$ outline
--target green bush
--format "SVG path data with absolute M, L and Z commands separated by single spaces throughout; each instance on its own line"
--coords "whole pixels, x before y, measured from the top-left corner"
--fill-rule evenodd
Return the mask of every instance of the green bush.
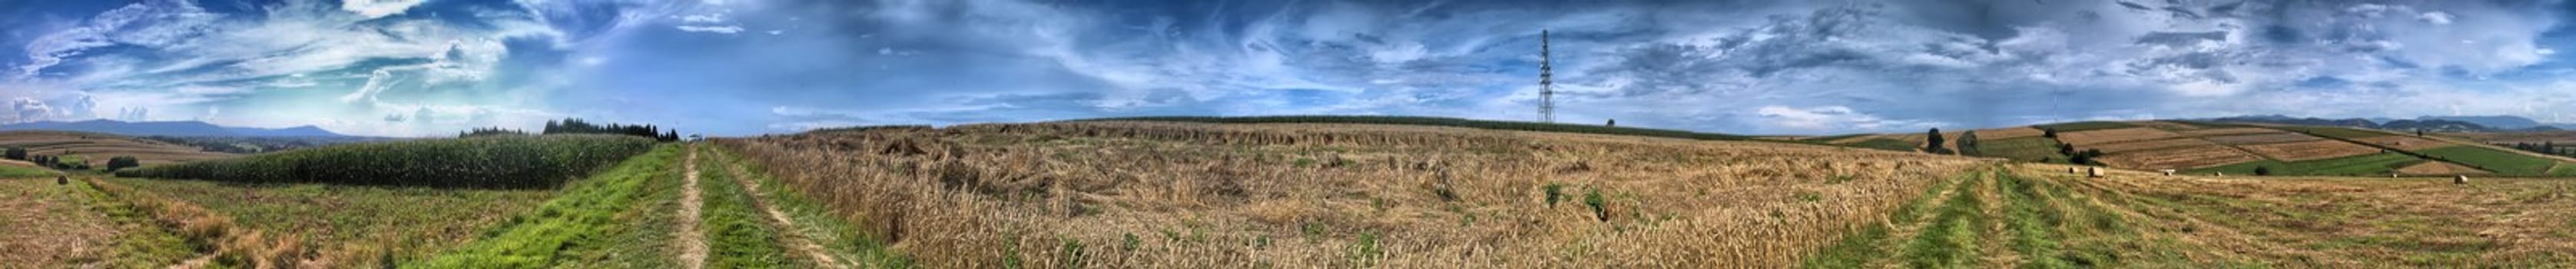
M 544 135 L 540 136 L 501 136 L 348 144 L 288 151 L 237 158 L 138 168 L 116 171 L 122 177 L 180 178 L 235 182 L 268 183 L 301 182 L 378 185 L 517 188 L 530 187 L 552 187 L 605 166 L 647 151 L 655 144 L 652 138 L 611 135 Z

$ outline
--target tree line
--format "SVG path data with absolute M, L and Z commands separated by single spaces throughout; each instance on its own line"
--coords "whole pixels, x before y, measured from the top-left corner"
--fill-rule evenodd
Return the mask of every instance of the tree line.
M 659 141 L 666 142 L 677 141 L 680 137 L 675 130 L 667 130 L 654 125 L 646 124 L 639 124 L 635 125 L 611 123 L 599 124 L 592 123 L 576 118 L 569 118 L 562 120 L 549 120 L 537 134 L 599 134 L 626 135 L 653 138 Z M 493 127 L 476 128 L 460 133 L 459 137 L 493 136 L 500 135 L 529 135 L 526 131 Z

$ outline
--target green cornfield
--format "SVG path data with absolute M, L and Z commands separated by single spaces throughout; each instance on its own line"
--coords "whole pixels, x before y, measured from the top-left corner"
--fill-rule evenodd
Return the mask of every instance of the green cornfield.
M 650 138 L 614 135 L 543 135 L 539 136 L 496 136 L 351 144 L 295 150 L 235 158 L 120 170 L 116 174 L 121 177 L 174 178 L 253 183 L 318 183 L 415 186 L 511 188 L 551 187 L 648 150 L 656 143 Z

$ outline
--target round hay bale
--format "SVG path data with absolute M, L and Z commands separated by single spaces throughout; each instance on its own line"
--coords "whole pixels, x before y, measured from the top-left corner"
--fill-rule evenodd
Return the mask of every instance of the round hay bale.
M 2468 184 L 2468 178 L 2464 175 L 2455 175 L 2453 182 L 2455 184 Z

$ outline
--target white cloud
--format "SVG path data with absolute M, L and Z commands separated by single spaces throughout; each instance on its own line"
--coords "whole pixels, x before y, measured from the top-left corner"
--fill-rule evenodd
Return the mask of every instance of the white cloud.
M 2419 20 L 2438 25 L 2444 25 L 2451 24 L 2453 19 L 2452 15 L 2445 12 L 2436 11 L 2432 12 L 2425 12 L 2419 16 Z
M 341 9 L 358 14 L 369 19 L 385 17 L 395 14 L 401 14 L 413 7 L 425 3 L 429 0 L 343 0 Z
M 682 21 L 688 23 L 722 23 L 727 21 L 725 14 L 719 13 L 710 14 L 688 15 L 681 17 Z
M 741 27 L 737 26 L 703 26 L 683 25 L 675 27 L 681 31 L 692 32 L 710 33 L 731 34 L 738 33 L 745 30 Z

